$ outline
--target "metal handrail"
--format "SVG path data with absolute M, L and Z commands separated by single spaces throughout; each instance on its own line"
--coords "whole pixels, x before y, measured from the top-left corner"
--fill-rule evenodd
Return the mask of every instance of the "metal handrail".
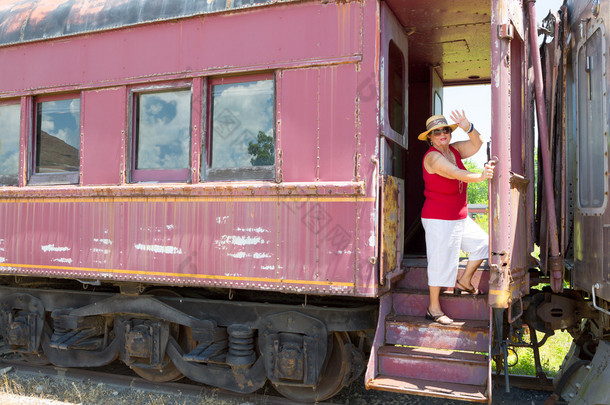
M 599 283 L 595 283 L 592 287 L 592 295 L 593 307 L 601 312 L 605 313 L 605 314 L 610 316 L 610 311 L 604 309 L 598 306 L 597 307 L 596 301 L 595 290 L 600 288 L 600 284 Z

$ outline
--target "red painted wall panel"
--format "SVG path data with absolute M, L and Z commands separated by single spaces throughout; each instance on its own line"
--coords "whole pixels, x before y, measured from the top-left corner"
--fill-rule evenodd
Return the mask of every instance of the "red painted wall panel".
M 324 181 L 343 180 L 351 180 L 355 178 L 355 162 L 357 129 L 356 118 L 357 105 L 356 101 L 357 87 L 357 78 L 356 65 L 348 64 L 321 68 L 320 83 L 320 140 L 319 144 L 320 162 L 320 180 Z
M 359 53 L 361 3 L 334 4 L 302 3 L 224 14 L 153 24 L 126 29 L 3 48 L 0 49 L 0 60 L 5 70 L 0 77 L 0 94 L 56 86 L 73 86 L 125 80 L 140 77 L 240 67 L 257 67 L 262 70 L 273 64 L 351 56 Z
M 319 183 L 306 184 L 291 193 L 274 195 L 270 188 L 259 191 L 261 182 L 251 182 L 252 193 L 224 184 L 214 186 L 230 191 L 217 197 L 209 184 L 167 186 L 185 191 L 183 195 L 146 194 L 141 189 L 152 186 L 130 185 L 111 188 L 64 187 L 62 197 L 32 189 L 17 199 L 0 198 L 0 269 L 1 273 L 198 285 L 373 296 L 377 290 L 375 267 L 369 259 L 375 255 L 376 173 L 371 157 L 378 156 L 378 99 L 364 99 L 360 93 L 363 83 L 377 80 L 376 2 L 338 4 L 310 2 L 223 14 L 0 49 L 0 60 L 7 73 L 0 76 L 0 98 L 8 94 L 30 94 L 38 89 L 59 86 L 90 86 L 93 90 L 83 91 L 83 185 L 118 184 L 122 171 L 127 89 L 116 85 L 179 73 L 207 75 L 233 69 L 245 72 L 278 69 L 278 130 L 284 182 L 351 181 L 355 178 L 366 183 L 366 196 L 337 186 L 344 194 L 317 195 L 314 190 Z M 368 52 L 359 60 L 364 42 Z M 362 31 L 374 32 L 363 41 Z M 202 121 L 195 106 L 195 123 Z M 360 153 L 358 168 L 353 156 Z
M 125 87 L 82 92 L 82 127 L 86 138 L 81 151 L 82 185 L 121 184 L 121 172 L 124 168 L 127 94 Z
M 354 220 L 359 207 L 370 206 L 371 202 L 359 203 L 353 198 L 288 198 L 281 202 L 274 198 L 239 198 L 209 199 L 160 197 L 148 199 L 139 198 L 127 199 L 48 199 L 17 203 L 0 202 L 0 216 L 6 219 L 0 229 L 0 246 L 4 248 L 0 261 L 2 272 L 93 279 L 113 279 L 155 282 L 163 284 L 204 284 L 238 288 L 272 289 L 285 291 L 332 292 L 349 295 L 355 293 L 354 260 L 357 251 L 356 224 Z M 372 252 L 364 243 L 360 250 L 366 258 Z M 375 285 L 360 286 L 370 293 Z
M 282 157 L 282 175 L 284 181 L 316 181 L 318 174 L 318 158 L 320 93 L 319 82 L 320 68 L 315 68 L 282 71 L 281 80 L 281 94 L 278 94 L 278 110 L 281 114 L 280 128 Z

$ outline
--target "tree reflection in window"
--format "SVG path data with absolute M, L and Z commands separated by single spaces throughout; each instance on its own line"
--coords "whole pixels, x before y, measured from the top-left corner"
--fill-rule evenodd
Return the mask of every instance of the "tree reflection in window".
M 239 168 L 244 168 L 256 166 L 270 166 L 274 164 L 275 151 L 274 128 L 274 85 L 272 80 L 261 80 L 257 81 L 212 85 L 212 117 L 211 152 L 210 167 L 214 169 Z
M 266 135 L 263 131 L 259 131 L 256 143 L 251 141 L 248 145 L 248 153 L 252 156 L 250 161 L 253 166 L 268 166 L 274 164 L 275 152 L 275 143 L 273 137 Z

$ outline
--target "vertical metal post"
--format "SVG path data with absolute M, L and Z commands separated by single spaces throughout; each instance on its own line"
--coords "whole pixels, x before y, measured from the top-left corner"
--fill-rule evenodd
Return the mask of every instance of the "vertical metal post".
M 537 38 L 537 28 L 535 10 L 535 0 L 527 0 L 528 7 L 530 42 L 534 70 L 536 107 L 540 140 L 540 148 L 542 157 L 542 161 L 544 180 L 544 191 L 546 200 L 549 234 L 550 249 L 549 264 L 551 283 L 551 287 L 554 292 L 561 292 L 563 288 L 563 266 L 559 250 L 555 203 L 553 187 L 553 181 L 550 162 L 548 143 L 548 128 L 545 105 L 541 63 L 540 54 Z

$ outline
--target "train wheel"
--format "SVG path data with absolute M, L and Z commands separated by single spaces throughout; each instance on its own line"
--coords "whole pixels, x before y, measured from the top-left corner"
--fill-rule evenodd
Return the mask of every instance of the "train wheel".
M 337 394 L 343 387 L 343 383 L 346 375 L 349 371 L 348 356 L 346 344 L 350 343 L 348 334 L 344 332 L 335 332 L 333 335 L 333 346 L 328 359 L 327 365 L 321 376 L 320 383 L 314 387 L 299 387 L 284 385 L 274 385 L 274 387 L 279 393 L 288 398 L 297 402 L 307 402 L 311 403 L 325 400 Z
M 159 383 L 177 381 L 183 378 L 184 376 L 176 367 L 167 354 L 163 360 L 164 365 L 160 368 L 154 368 L 140 367 L 132 365 L 130 366 L 133 371 L 141 377 L 149 381 Z M 180 325 L 175 324 L 171 324 L 170 329 L 170 334 L 176 341 L 180 343 L 186 339 L 183 338 L 184 334 Z M 147 294 L 159 296 L 181 297 L 178 293 L 168 289 L 154 289 L 146 292 Z

